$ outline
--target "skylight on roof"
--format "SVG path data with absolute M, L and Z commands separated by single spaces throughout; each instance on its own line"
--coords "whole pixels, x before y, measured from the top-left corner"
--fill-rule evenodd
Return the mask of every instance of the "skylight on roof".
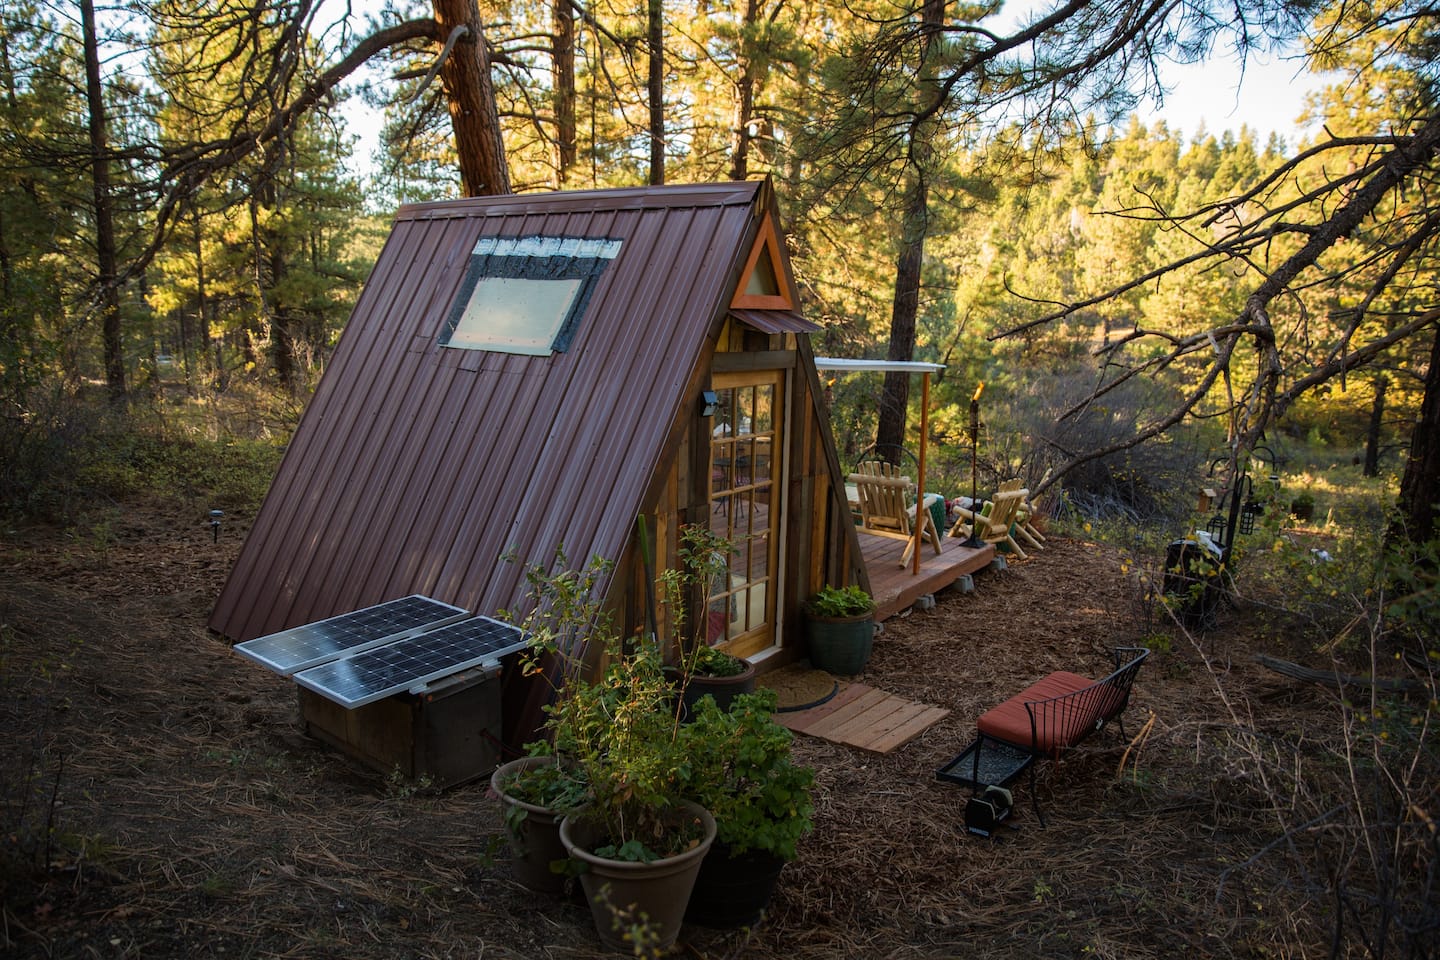
M 481 237 L 472 251 L 465 277 L 438 339 L 440 346 L 542 356 L 568 350 L 597 281 L 621 249 L 621 240 L 540 236 L 515 238 Z

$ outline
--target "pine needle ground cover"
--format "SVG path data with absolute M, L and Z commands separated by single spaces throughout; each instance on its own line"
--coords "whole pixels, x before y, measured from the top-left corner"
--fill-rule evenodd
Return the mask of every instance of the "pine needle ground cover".
M 687 927 L 680 940 L 694 957 L 1328 957 L 1336 902 L 1326 871 L 1344 870 L 1348 891 L 1374 891 L 1381 872 L 1339 841 L 1348 820 L 1333 808 L 1355 803 L 1339 749 L 1359 723 L 1396 743 L 1415 737 L 1424 702 L 1348 710 L 1333 693 L 1265 671 L 1251 656 L 1262 651 L 1299 661 L 1313 657 L 1303 640 L 1284 647 L 1235 616 L 1193 641 L 1157 622 L 1128 561 L 1098 542 L 1054 536 L 1032 560 L 980 579 L 974 595 L 944 594 L 935 608 L 888 621 L 863 681 L 952 712 L 922 736 L 886 757 L 799 737 L 796 760 L 817 767 L 815 830 L 786 871 L 770 913 L 754 931 L 722 933 Z M 242 519 L 229 520 L 219 536 L 154 504 L 127 510 L 103 550 L 45 527 L 7 531 L 0 545 L 0 822 L 3 847 L 1 944 L 6 956 L 591 957 L 597 948 L 585 905 L 538 899 L 512 882 L 502 855 L 500 809 L 481 782 L 440 793 L 363 770 L 299 732 L 294 687 L 242 660 L 203 627 L 245 529 Z M 1140 641 L 1156 648 L 1127 711 L 1127 739 L 1108 729 L 1039 777 L 1049 829 L 1034 823 L 1020 784 L 1013 831 L 994 843 L 967 836 L 961 819 L 965 792 L 932 775 L 971 739 L 978 714 L 1053 669 L 1102 674 L 1114 645 Z M 1388 896 L 1403 907 L 1426 871 L 1425 848 L 1408 847 Z M 1346 913 L 1341 954 L 1364 956 L 1354 930 L 1376 916 L 1362 904 Z

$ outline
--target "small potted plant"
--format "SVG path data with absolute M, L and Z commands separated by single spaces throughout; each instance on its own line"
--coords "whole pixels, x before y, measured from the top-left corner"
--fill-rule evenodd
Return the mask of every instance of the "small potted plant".
M 804 605 L 811 663 L 818 669 L 841 675 L 855 675 L 863 670 L 871 654 L 876 624 L 874 618 L 876 607 L 873 598 L 860 587 L 853 585 L 841 588 L 826 585 Z
M 701 698 L 709 695 L 725 710 L 734 697 L 755 690 L 755 670 L 751 662 L 718 649 L 714 644 L 725 641 L 730 620 L 729 601 L 722 588 L 728 581 L 730 561 L 735 552 L 733 544 L 703 525 L 691 524 L 681 527 L 677 568 L 666 569 L 658 578 L 670 630 L 676 640 L 677 650 L 674 674 L 687 717 Z M 706 612 L 703 618 L 689 615 L 692 609 Z
M 1315 498 L 1310 490 L 1304 489 L 1293 498 L 1290 508 L 1290 514 L 1296 519 L 1302 521 L 1308 521 L 1312 519 L 1315 505 Z
M 685 916 L 688 921 L 709 927 L 731 928 L 755 924 L 768 905 L 784 865 L 796 857 L 798 841 L 812 829 L 814 770 L 794 763 L 791 755 L 792 733 L 774 721 L 775 692 L 763 690 L 737 697 L 726 712 L 712 702 L 701 702 L 685 732 L 691 762 L 685 767 L 681 782 L 686 795 L 710 811 L 717 824 L 717 839 L 705 857 Z
M 684 715 L 686 719 L 693 714 L 696 704 L 705 697 L 709 697 L 723 710 L 728 709 L 736 697 L 754 692 L 756 674 L 754 666 L 748 661 L 711 647 L 698 647 L 683 659 L 684 667 L 679 678 Z
M 559 837 L 560 824 L 565 812 L 582 804 L 586 795 L 584 780 L 577 769 L 552 753 L 546 756 L 543 744 L 531 744 L 529 754 L 501 765 L 492 774 L 490 784 L 501 805 L 512 874 L 521 885 L 533 891 L 558 896 L 565 892 L 567 855 Z

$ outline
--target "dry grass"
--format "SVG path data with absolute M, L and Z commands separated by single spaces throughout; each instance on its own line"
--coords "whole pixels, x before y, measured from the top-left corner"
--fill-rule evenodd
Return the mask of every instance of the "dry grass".
M 584 905 L 540 900 L 512 883 L 497 848 L 498 810 L 480 783 L 433 796 L 360 768 L 300 734 L 292 686 L 232 654 L 203 624 L 244 533 L 231 525 L 216 547 L 207 528 L 139 509 L 103 552 L 44 532 L 8 536 L 0 550 L 0 717 L 8 734 L 0 745 L 0 825 L 5 832 L 1 950 L 16 957 L 585 957 L 596 945 Z M 1056 539 L 1032 561 L 980 580 L 976 596 L 945 595 L 935 609 L 889 622 L 864 681 L 953 712 L 915 741 L 883 757 L 800 737 L 798 756 L 818 768 L 817 829 L 786 873 L 769 917 L 750 934 L 686 929 L 681 949 L 693 957 L 819 958 L 824 957 L 1292 957 L 1328 955 L 1328 908 L 1270 847 L 1285 829 L 1230 733 L 1248 727 L 1248 742 L 1281 744 L 1324 734 L 1336 710 L 1326 693 L 1266 673 L 1250 662 L 1252 640 L 1234 623 L 1203 652 L 1180 637 L 1146 664 L 1128 714 L 1127 737 L 1106 729 L 1061 763 L 1043 768 L 1037 789 L 1050 826 L 1035 823 L 1027 783 L 1017 784 L 1017 830 L 992 843 L 965 835 L 961 817 L 966 791 L 934 780 L 932 773 L 967 745 L 977 714 L 1052 669 L 1106 673 L 1110 648 L 1150 634 L 1115 556 L 1097 544 Z

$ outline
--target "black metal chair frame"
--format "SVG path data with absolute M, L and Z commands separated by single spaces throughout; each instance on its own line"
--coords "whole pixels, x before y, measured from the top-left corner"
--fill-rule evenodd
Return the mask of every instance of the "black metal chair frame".
M 1092 733 L 1101 729 L 1114 718 L 1124 737 L 1123 712 L 1128 704 L 1132 687 L 1142 664 L 1152 651 L 1142 647 L 1119 647 L 1112 652 L 1117 669 L 1103 679 L 1079 690 L 1048 699 L 1023 703 L 1031 722 L 1030 744 L 1013 743 L 980 732 L 973 763 L 973 779 L 978 793 L 980 758 L 986 741 L 1029 754 L 1030 791 L 1032 807 L 1043 828 L 1045 821 L 1040 809 L 1036 787 L 1036 761 L 1046 756 L 1057 759 Z M 1052 732 L 1068 729 L 1067 719 L 1078 714 L 1086 718 L 1086 723 L 1070 737 L 1059 740 L 1048 750 L 1039 748 Z

